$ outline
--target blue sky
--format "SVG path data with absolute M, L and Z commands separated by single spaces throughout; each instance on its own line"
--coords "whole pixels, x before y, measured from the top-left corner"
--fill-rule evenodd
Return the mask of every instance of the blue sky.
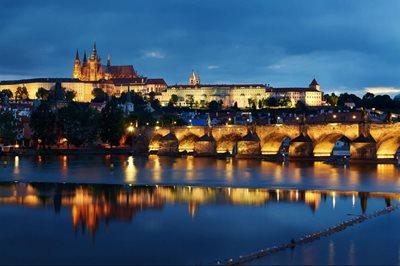
M 265 83 L 275 87 L 294 86 L 307 86 L 315 76 L 325 92 L 350 92 L 363 95 L 366 89 L 395 94 L 399 93 L 400 83 L 400 1 L 358 1 L 338 0 L 316 1 L 256 0 L 252 1 L 222 0 L 161 0 L 131 1 L 28 1 L 2 0 L 0 11 L 0 80 L 35 77 L 71 77 L 73 61 L 77 47 L 82 56 L 84 50 L 90 53 L 93 41 L 97 42 L 98 51 L 104 62 L 109 51 L 112 64 L 132 64 L 139 74 L 150 77 L 163 77 L 169 84 L 186 83 L 192 69 L 199 72 L 203 83 Z

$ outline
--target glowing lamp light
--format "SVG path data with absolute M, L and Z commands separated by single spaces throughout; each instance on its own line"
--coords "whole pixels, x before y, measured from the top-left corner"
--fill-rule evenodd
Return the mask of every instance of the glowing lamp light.
M 338 117 L 337 116 L 335 113 L 333 116 L 334 119 Z
M 354 119 L 356 119 L 356 116 L 354 115 L 351 117 Z
M 131 124 L 130 127 L 129 125 L 127 129 L 128 131 L 128 132 L 132 133 L 134 130 L 134 128 Z

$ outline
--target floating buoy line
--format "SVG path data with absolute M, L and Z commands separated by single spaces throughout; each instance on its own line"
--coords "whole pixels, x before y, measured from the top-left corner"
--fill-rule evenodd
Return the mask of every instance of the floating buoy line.
M 351 226 L 361 223 L 369 219 L 377 217 L 386 214 L 390 213 L 400 208 L 400 205 L 393 206 L 389 206 L 383 209 L 379 210 L 372 213 L 355 216 L 351 219 L 345 221 L 321 231 L 316 232 L 297 239 L 291 239 L 290 242 L 278 245 L 268 248 L 257 251 L 256 252 L 233 259 L 233 258 L 228 259 L 220 260 L 215 263 L 218 265 L 238 265 L 250 262 L 254 260 L 259 259 L 286 249 L 293 248 L 297 246 L 315 241 L 322 237 L 326 237 L 344 230 Z

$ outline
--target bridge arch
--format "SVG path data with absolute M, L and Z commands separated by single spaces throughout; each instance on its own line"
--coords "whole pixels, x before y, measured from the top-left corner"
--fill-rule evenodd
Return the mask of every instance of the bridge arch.
M 151 152 L 158 151 L 160 147 L 160 139 L 162 138 L 162 134 L 157 133 L 157 134 L 154 135 L 151 139 L 149 143 L 149 150 L 148 148 L 149 152 Z
M 195 143 L 196 141 L 199 137 L 197 135 L 189 133 L 189 134 L 183 136 L 179 141 L 179 152 L 185 151 L 190 152 L 194 152 L 195 148 Z
M 231 154 L 235 153 L 234 152 L 235 147 L 237 146 L 237 142 L 242 138 L 242 135 L 238 133 L 229 133 L 231 134 L 221 136 L 216 142 L 216 152 L 219 153 L 224 153 L 228 151 Z
M 261 143 L 261 153 L 264 155 L 275 155 L 279 153 L 284 143 L 287 139 L 291 140 L 292 138 L 287 134 L 274 132 L 274 133 L 268 135 L 264 137 Z
M 335 145 L 340 139 L 350 142 L 350 139 L 343 134 L 341 133 L 332 133 L 330 134 L 324 135 L 317 140 L 315 140 L 315 143 L 313 151 L 313 155 L 316 157 L 328 157 L 332 155 Z
M 380 159 L 392 159 L 396 157 L 398 150 L 400 147 L 400 135 L 395 133 L 391 133 L 383 137 L 377 144 L 377 158 Z

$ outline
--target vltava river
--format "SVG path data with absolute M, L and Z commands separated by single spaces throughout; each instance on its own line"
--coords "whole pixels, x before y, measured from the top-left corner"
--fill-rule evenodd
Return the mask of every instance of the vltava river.
M 108 156 L 77 156 L 41 157 L 0 157 L 0 181 L 25 181 L 115 184 L 150 185 L 186 185 L 219 187 L 278 188 L 317 189 L 393 192 L 400 192 L 400 169 L 392 164 L 353 164 L 346 168 L 329 165 L 319 162 L 299 162 L 277 163 L 258 160 L 247 160 L 200 158 L 189 157 L 183 158 L 159 157 L 154 155 L 148 157 Z
M 188 158 L 107 156 L 75 157 L 0 157 L 0 236 L 1 264 L 209 264 L 229 258 L 234 258 L 327 228 L 362 213 L 367 213 L 400 203 L 399 169 L 392 165 L 351 165 L 346 168 L 327 165 L 320 163 L 275 163 L 256 160 L 218 160 L 206 158 Z M 342 232 L 290 250 L 286 250 L 253 262 L 255 264 L 400 264 L 400 229 L 399 225 L 400 210 L 364 222 Z

